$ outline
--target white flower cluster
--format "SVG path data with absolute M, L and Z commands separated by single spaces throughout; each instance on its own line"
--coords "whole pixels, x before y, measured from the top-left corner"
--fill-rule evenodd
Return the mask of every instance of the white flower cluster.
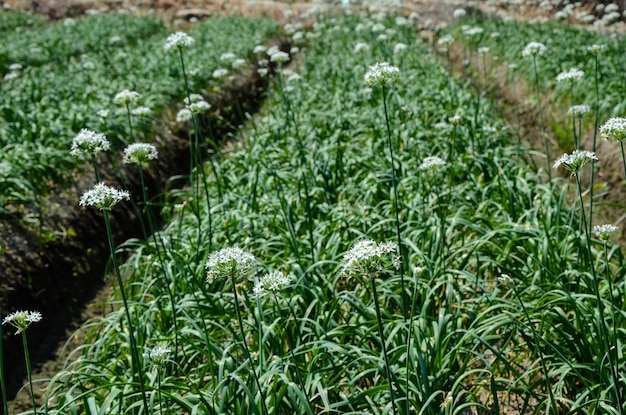
M 168 51 L 175 48 L 180 50 L 189 47 L 194 43 L 194 39 L 190 36 L 183 32 L 177 32 L 167 37 L 166 43 L 164 47 L 165 51 Z
M 179 111 L 177 117 L 177 121 L 181 122 L 191 120 L 191 114 L 199 114 L 207 111 L 212 107 L 209 103 L 205 101 L 202 95 L 191 93 L 189 97 L 184 100 L 186 107 L 190 113 L 188 119 L 186 114 L 180 114 L 184 110 Z M 181 120 L 178 119 L 181 118 Z
M 444 160 L 439 157 L 435 156 L 429 156 L 431 157 L 426 157 L 418 168 L 420 170 L 433 170 L 446 164 Z
M 113 104 L 120 106 L 126 106 L 134 104 L 138 101 L 139 97 L 139 93 L 135 91 L 131 91 L 126 89 L 116 94 L 113 100 Z
M 93 206 L 98 208 L 101 210 L 110 210 L 115 205 L 123 200 L 130 200 L 130 195 L 128 191 L 120 190 L 108 186 L 101 182 L 95 185 L 93 189 L 84 193 L 81 198 L 79 204 L 82 207 Z
M 126 147 L 124 151 L 123 162 L 129 164 L 136 164 L 141 165 L 141 164 L 158 158 L 157 150 L 155 146 L 151 144 L 145 143 L 134 143 Z
M 574 68 L 568 71 L 558 74 L 556 78 L 557 82 L 568 81 L 573 82 L 582 79 L 584 76 L 584 72 L 578 69 Z
M 141 106 L 141 107 L 134 108 L 131 112 L 134 116 L 141 118 L 147 118 L 152 114 L 152 110 L 148 107 Z
M 596 236 L 603 242 L 608 242 L 613 235 L 617 232 L 618 228 L 617 226 L 610 224 L 605 224 L 601 225 L 597 225 L 593 227 L 593 231 Z
M 545 45 L 539 42 L 530 42 L 530 43 L 526 45 L 522 52 L 522 56 L 525 57 L 532 57 L 544 54 L 546 50 L 546 49 Z
M 161 366 L 165 361 L 171 350 L 167 348 L 160 347 L 156 347 L 149 351 L 143 354 L 144 358 L 149 359 L 154 366 Z
M 592 45 L 587 47 L 587 50 L 591 53 L 595 55 L 599 54 L 602 50 L 604 50 L 606 46 L 602 44 L 594 44 Z
M 601 137 L 605 139 L 610 139 L 618 141 L 623 141 L 626 137 L 626 118 L 622 117 L 615 117 L 611 118 L 602 125 L 599 130 Z
M 573 175 L 577 175 L 581 168 L 591 161 L 598 161 L 598 159 L 594 152 L 583 150 L 575 150 L 570 154 L 564 154 L 554 163 L 553 168 L 557 168 L 562 166 L 572 173 Z
M 286 275 L 281 271 L 277 270 L 266 274 L 258 281 L 253 290 L 255 296 L 259 297 L 263 296 L 268 293 L 274 294 L 278 292 L 290 284 L 292 280 L 292 275 Z
M 582 105 L 574 105 L 569 108 L 568 113 L 570 115 L 581 117 L 586 114 L 590 112 L 591 110 L 590 106 L 585 104 L 580 104 Z
M 229 247 L 220 250 L 209 255 L 208 259 L 205 265 L 205 269 L 207 270 L 207 281 L 210 282 L 217 278 L 221 277 L 225 278 L 234 277 L 238 274 L 247 270 L 252 267 L 256 259 L 252 254 L 236 247 Z
M 8 323 L 17 329 L 15 335 L 20 334 L 29 327 L 32 323 L 41 321 L 42 317 L 41 313 L 37 311 L 17 311 L 10 314 L 5 317 L 2 323 L 3 325 Z
M 95 132 L 88 129 L 81 129 L 78 135 L 73 138 L 71 147 L 70 154 L 74 156 L 85 155 L 94 155 L 100 152 L 110 150 L 110 144 L 104 134 Z
M 372 86 L 376 85 L 381 86 L 385 86 L 390 84 L 396 80 L 399 76 L 399 68 L 391 65 L 386 62 L 381 62 L 369 67 L 369 69 L 365 75 L 364 79 L 366 84 Z
M 396 252 L 398 248 L 397 244 L 392 242 L 380 243 L 370 240 L 364 240 L 356 243 L 343 257 L 345 263 L 343 269 L 344 274 L 350 276 L 355 275 L 368 276 L 389 270 L 391 268 L 398 269 L 400 265 L 400 258 Z
M 454 41 L 454 39 L 452 35 L 447 34 L 438 39 L 437 44 L 447 46 L 453 43 Z

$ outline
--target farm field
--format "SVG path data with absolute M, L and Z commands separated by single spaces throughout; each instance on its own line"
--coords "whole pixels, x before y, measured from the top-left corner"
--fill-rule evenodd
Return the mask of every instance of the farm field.
M 389 10 L 339 9 L 323 13 L 314 8 L 304 16 L 288 16 L 286 25 L 265 18 L 213 17 L 173 30 L 157 17 L 97 15 L 50 23 L 30 14 L 0 13 L 3 34 L 16 37 L 0 51 L 2 74 L 3 215 L 38 237 L 39 250 L 96 226 L 102 243 L 98 255 L 108 260 L 106 279 L 115 291 L 104 315 L 90 320 L 72 336 L 82 341 L 47 379 L 25 378 L 19 407 L 3 406 L 5 412 L 111 414 L 134 413 L 263 414 L 501 414 L 621 414 L 626 408 L 623 352 L 626 284 L 622 234 L 625 120 L 621 97 L 622 37 L 613 31 L 594 31 L 552 21 L 518 22 L 480 18 L 472 8 L 456 10 L 450 24 L 425 41 L 421 16 Z M 3 305 L 3 343 L 24 346 L 24 356 L 3 362 L 5 371 L 18 360 L 30 372 L 27 340 L 50 316 L 27 303 L 17 315 Z M 46 218 L 57 192 L 90 224 L 60 234 Z M 535 121 L 534 139 L 525 138 L 529 123 L 499 115 L 506 112 Z M 504 84 L 514 85 L 522 99 L 507 104 Z

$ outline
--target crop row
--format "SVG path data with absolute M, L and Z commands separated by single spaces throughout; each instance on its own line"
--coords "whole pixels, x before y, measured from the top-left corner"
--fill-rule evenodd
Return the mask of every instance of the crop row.
M 566 411 L 594 414 L 598 408 L 618 408 L 623 391 L 614 376 L 625 364 L 612 346 L 623 343 L 624 301 L 624 256 L 604 236 L 589 238 L 582 213 L 566 205 L 566 184 L 558 178 L 550 182 L 524 164 L 529 150 L 513 144 L 506 124 L 492 116 L 486 101 L 449 75 L 405 18 L 351 16 L 322 18 L 306 33 L 296 24 L 285 28 L 295 43 L 306 41 L 298 68 L 282 68 L 261 117 L 252 119 L 242 138 L 210 156 L 173 208 L 173 221 L 149 242 L 130 241 L 118 249 L 133 253 L 122 269 L 129 301 L 118 311 L 85 326 L 86 344 L 74 352 L 76 359 L 54 378 L 48 389 L 47 410 L 64 413 L 154 410 L 181 413 L 447 413 L 461 413 L 469 407 L 499 413 L 516 400 L 536 413 Z M 196 46 L 183 51 L 193 63 Z M 152 88 L 163 88 L 155 77 Z

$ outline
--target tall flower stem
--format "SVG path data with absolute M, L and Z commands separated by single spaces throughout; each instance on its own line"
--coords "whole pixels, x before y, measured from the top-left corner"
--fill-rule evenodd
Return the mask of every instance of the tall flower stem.
M 626 158 L 624 146 L 624 141 L 622 140 L 621 139 L 620 144 L 622 157 L 624 172 L 624 180 L 626 180 Z
M 619 381 L 617 355 L 615 361 L 610 343 L 609 334 L 605 324 L 604 307 L 602 299 L 599 290 L 599 280 L 595 268 L 592 250 L 592 244 L 589 230 L 587 226 L 584 206 L 583 202 L 581 182 L 578 174 L 575 174 L 576 180 L 581 207 L 581 215 L 587 244 L 587 251 L 589 263 L 593 279 L 593 285 L 597 303 L 599 318 L 597 322 L 599 335 L 608 356 L 612 380 L 614 384 L 615 402 L 619 404 L 619 413 L 623 414 L 622 403 L 622 395 Z M 618 340 L 614 339 L 615 343 Z M 614 349 L 617 353 L 617 348 Z
M 236 314 L 239 325 L 242 343 L 247 358 L 250 363 L 252 372 L 261 398 L 262 406 L 264 415 L 270 415 L 266 405 L 265 400 L 265 395 L 261 387 L 260 381 L 256 372 L 255 366 L 248 348 L 246 341 L 245 333 L 239 305 L 239 301 L 234 276 L 231 276 L 231 281 L 233 286 L 233 290 L 235 306 Z
M 148 197 L 143 170 L 140 164 L 139 166 L 139 173 L 142 191 L 142 194 L 146 210 L 146 214 L 150 231 L 154 242 L 159 263 L 165 276 L 166 270 L 165 264 L 161 250 L 163 246 L 163 253 L 165 250 L 164 245 L 157 233 L 156 224 L 151 207 L 151 204 Z M 175 347 L 174 355 L 178 356 L 178 337 L 179 335 L 177 321 L 177 312 L 175 300 L 169 281 L 166 281 L 167 290 L 172 309 L 173 318 L 174 340 L 174 349 Z M 183 347 L 183 349 L 183 355 L 185 352 Z
M 535 85 L 539 118 L 541 131 L 545 154 L 546 154 L 548 179 L 551 181 L 551 165 L 549 151 L 545 129 L 545 124 L 541 102 L 538 73 L 537 65 L 536 60 L 536 56 L 533 55 L 533 65 Z
M 34 395 L 34 390 L 32 380 L 32 373 L 29 353 L 26 335 L 26 330 L 21 330 L 23 344 L 25 360 L 29 384 L 31 401 L 33 406 L 33 411 L 35 415 L 37 415 L 35 398 Z
M 145 388 L 143 377 L 143 371 L 141 367 L 138 351 L 136 343 L 134 327 L 130 313 L 124 287 L 116 257 L 109 215 L 107 209 L 103 209 L 103 213 L 112 263 L 121 294 L 129 330 L 132 364 L 134 377 L 136 376 L 139 383 L 145 414 L 150 414 Z
M 595 66 L 594 64 L 595 72 L 594 78 L 595 94 L 595 103 L 594 107 L 595 115 L 592 150 L 595 154 L 597 145 L 597 137 L 599 126 L 599 62 L 597 53 L 594 53 Z M 591 165 L 589 197 L 589 231 L 591 231 L 593 224 L 593 206 L 594 184 L 594 164 L 592 163 Z
M 127 102 L 126 107 L 127 118 L 129 125 L 129 134 L 131 141 L 134 141 L 134 136 L 132 123 L 130 106 Z
M 399 268 L 401 287 L 402 311 L 403 317 L 405 323 L 407 318 L 406 311 L 406 306 L 404 274 L 404 267 L 403 250 L 398 203 L 398 192 L 396 176 L 394 152 L 387 104 L 387 91 L 384 85 L 382 87 L 383 102 L 388 143 L 391 162 L 391 168 L 393 188 L 393 198 L 392 196 L 395 216 L 396 232 L 397 236 L 399 253 L 400 264 Z
M 372 292 L 374 299 L 379 333 L 385 365 L 386 375 L 388 382 L 389 389 L 391 397 L 391 401 L 393 409 L 393 414 L 398 414 L 398 412 L 395 401 L 395 394 L 393 388 L 393 384 L 391 372 L 387 353 L 386 344 L 382 322 L 378 297 L 377 289 L 375 279 L 376 279 L 374 274 L 371 278 L 372 288 Z

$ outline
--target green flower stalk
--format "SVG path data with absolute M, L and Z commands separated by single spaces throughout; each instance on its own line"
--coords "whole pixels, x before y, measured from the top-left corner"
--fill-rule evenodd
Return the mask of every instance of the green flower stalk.
M 550 159 L 546 133 L 545 130 L 545 123 L 542 109 L 537 64 L 537 57 L 544 54 L 546 50 L 546 48 L 544 44 L 537 42 L 531 42 L 522 50 L 522 57 L 532 57 L 537 102 L 541 131 L 544 147 L 544 151 L 546 155 L 548 168 L 547 171 L 549 180 L 551 181 Z
M 114 271 L 122 298 L 126 317 L 129 328 L 130 345 L 131 351 L 133 373 L 133 377 L 137 377 L 140 387 L 145 413 L 149 414 L 149 408 L 144 385 L 143 374 L 136 343 L 134 326 L 131 317 L 123 283 L 116 256 L 109 216 L 109 211 L 119 202 L 130 199 L 130 194 L 126 191 L 113 188 L 102 183 L 97 183 L 93 189 L 84 193 L 80 200 L 79 204 L 82 208 L 90 206 L 99 208 L 103 213 L 110 253 Z
M 371 240 L 364 240 L 356 243 L 344 256 L 344 265 L 342 273 L 348 277 L 360 277 L 371 282 L 372 293 L 374 300 L 379 333 L 385 365 L 386 375 L 388 383 L 394 415 L 398 413 L 389 362 L 386 346 L 386 340 L 384 333 L 376 283 L 376 278 L 381 275 L 393 270 L 401 268 L 401 258 L 397 253 L 399 246 L 395 243 L 391 242 L 383 243 L 377 243 Z
M 380 87 L 382 91 L 385 120 L 386 124 L 388 148 L 390 155 L 393 190 L 393 197 L 392 197 L 395 216 L 396 234 L 399 252 L 401 289 L 402 295 L 402 313 L 406 323 L 406 310 L 405 288 L 404 277 L 404 272 L 400 216 L 398 204 L 398 192 L 396 175 L 395 160 L 387 104 L 387 89 L 399 78 L 399 68 L 393 66 L 386 62 L 377 63 L 369 68 L 364 77 L 365 83 L 369 86 Z
M 26 332 L 27 328 L 33 323 L 41 321 L 42 317 L 41 313 L 37 311 L 17 311 L 10 314 L 2 320 L 2 325 L 8 323 L 17 329 L 15 335 L 21 334 L 22 336 L 25 360 L 30 391 L 31 402 L 32 402 L 34 414 L 37 415 L 33 384 L 32 381 L 32 372 L 27 341 Z M 3 389 L 3 398 L 6 407 L 7 403 L 5 393 Z M 0 354 L 0 360 L 2 360 L 2 356 Z M 3 385 L 4 383 L 4 377 L 3 379 Z
M 564 82 L 568 83 L 569 87 L 570 95 L 570 102 L 574 102 L 573 89 L 574 83 L 580 80 L 584 77 L 584 72 L 575 68 L 573 68 L 568 71 L 560 73 L 556 78 L 557 82 Z M 572 114 L 572 126 L 574 139 L 575 149 L 579 149 L 579 145 L 578 138 L 576 134 L 576 119 L 574 114 Z
M 593 279 L 594 293 L 596 297 L 599 318 L 597 322 L 597 329 L 601 340 L 604 344 L 605 349 L 608 356 L 610 371 L 613 382 L 613 391 L 615 395 L 615 402 L 619 404 L 620 414 L 622 413 L 622 396 L 617 366 L 618 365 L 617 356 L 613 356 L 612 348 L 610 344 L 609 334 L 606 325 L 603 302 L 599 290 L 599 281 L 595 267 L 590 234 L 590 231 L 587 225 L 586 215 L 582 197 L 582 189 L 580 177 L 580 170 L 589 163 L 599 161 L 594 152 L 586 151 L 576 150 L 570 154 L 565 154 L 553 164 L 555 169 L 561 166 L 568 170 L 576 179 L 578 194 L 581 205 L 581 215 L 583 228 L 586 238 L 588 259 Z M 607 131 L 610 130 L 611 125 L 607 125 Z M 616 127 L 620 122 L 616 122 Z
M 143 354 L 144 358 L 150 362 L 152 366 L 153 370 L 156 370 L 157 380 L 157 389 L 159 405 L 160 413 L 163 414 L 163 405 L 161 389 L 161 373 L 162 367 L 166 364 L 168 355 L 171 353 L 171 350 L 166 348 L 160 347 L 155 347 L 149 352 Z
M 581 104 L 583 105 L 574 105 L 569 108 L 568 113 L 572 118 L 574 142 L 575 149 L 578 150 L 580 147 L 580 139 L 582 136 L 582 120 L 591 110 L 589 105 Z M 576 126 L 576 120 L 578 123 L 578 133 Z
M 622 117 L 614 117 L 616 118 L 611 118 L 602 125 L 599 130 L 601 137 L 607 140 L 617 141 L 620 143 L 623 163 L 625 179 L 626 181 L 626 157 L 624 147 L 624 141 L 626 138 L 626 118 Z
M 131 115 L 131 111 L 130 107 L 138 102 L 139 97 L 139 93 L 135 91 L 131 91 L 126 89 L 119 93 L 114 97 L 113 102 L 115 105 L 124 107 L 126 108 L 127 118 L 129 125 L 129 134 L 131 141 L 134 140 L 133 128 L 132 124 Z
M 596 153 L 597 147 L 597 138 L 599 126 L 599 61 L 598 56 L 600 52 L 606 46 L 594 44 L 588 47 L 587 50 L 594 56 L 594 75 L 595 97 L 594 110 L 595 114 L 594 121 L 594 130 L 592 151 Z M 593 206 L 594 184 L 594 164 L 591 165 L 590 182 L 590 187 L 589 192 L 590 196 L 589 209 L 589 216 L 590 218 L 589 223 L 590 229 L 593 222 Z
M 236 247 L 229 247 L 210 254 L 205 265 L 207 273 L 207 282 L 211 282 L 217 279 L 229 279 L 232 283 L 236 314 L 239 325 L 242 343 L 247 358 L 250 363 L 255 381 L 260 394 L 264 415 L 269 415 L 265 400 L 265 394 L 261 386 L 250 351 L 247 345 L 239 304 L 239 299 L 236 286 L 237 279 L 242 276 L 253 267 L 256 261 L 255 255 Z

